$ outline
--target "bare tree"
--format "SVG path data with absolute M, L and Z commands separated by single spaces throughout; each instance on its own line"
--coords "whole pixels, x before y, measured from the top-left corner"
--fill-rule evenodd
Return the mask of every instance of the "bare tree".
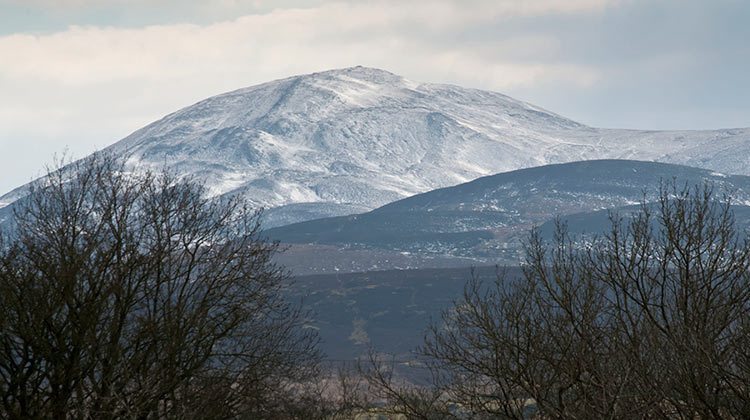
M 372 398 L 384 402 L 379 412 L 395 416 L 401 416 L 410 419 L 429 420 L 453 419 L 457 417 L 452 413 L 450 402 L 440 387 L 419 386 L 396 375 L 396 367 L 397 361 L 382 354 L 378 354 L 374 349 L 369 349 L 366 358 L 358 362 L 358 371 L 366 379 L 367 385 L 366 390 Z
M 644 203 L 633 217 L 611 216 L 612 227 L 606 235 L 586 241 L 570 236 L 564 223 L 558 222 L 555 237 L 549 242 L 535 229 L 525 245 L 526 261 L 520 278 L 501 275 L 493 285 L 474 279 L 467 284 L 462 299 L 442 315 L 442 323 L 433 325 L 420 352 L 433 373 L 434 391 L 459 408 L 465 417 L 483 418 L 629 419 L 633 418 L 718 419 L 750 418 L 750 350 L 750 245 L 736 229 L 729 197 L 717 197 L 710 186 L 678 188 L 675 183 L 661 187 L 657 204 Z M 408 393 L 388 386 L 388 381 L 371 374 L 380 388 L 395 395 L 393 402 Z
M 304 313 L 281 296 L 289 276 L 270 261 L 278 246 L 260 237 L 259 215 L 235 199 L 208 199 L 202 186 L 188 180 L 180 180 L 167 173 L 139 175 L 127 172 L 121 161 L 111 156 L 99 155 L 51 172 L 32 186 L 27 197 L 15 204 L 13 224 L 0 247 L 0 414 L 6 418 L 198 418 L 271 417 L 282 414 L 296 396 L 295 387 L 317 373 L 316 335 L 309 329 L 303 329 Z
M 622 347 L 634 366 L 633 372 L 642 393 L 658 396 L 660 405 L 669 416 L 683 418 L 747 418 L 750 414 L 750 371 L 746 362 L 746 345 L 750 332 L 747 327 L 750 314 L 750 246 L 736 228 L 728 196 L 717 201 L 710 186 L 679 189 L 673 186 L 661 189 L 661 196 L 655 213 L 646 205 L 633 221 L 627 224 L 619 219 L 613 219 L 613 229 L 602 246 L 590 259 L 595 275 L 608 283 Z

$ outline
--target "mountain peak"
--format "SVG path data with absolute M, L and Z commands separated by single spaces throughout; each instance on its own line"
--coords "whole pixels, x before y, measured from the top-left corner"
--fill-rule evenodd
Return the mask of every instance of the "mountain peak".
M 437 188 L 451 186 L 491 174 L 552 163 L 607 158 L 650 160 L 687 164 L 730 173 L 750 173 L 750 132 L 745 130 L 702 132 L 665 132 L 593 129 L 535 106 L 498 93 L 447 85 L 414 82 L 384 70 L 358 66 L 290 77 L 214 96 L 182 109 L 131 134 L 108 149 L 115 154 L 130 156 L 129 164 L 144 169 L 168 166 L 178 174 L 195 177 L 205 182 L 212 195 L 242 195 L 251 205 L 269 208 L 267 215 L 278 223 L 366 211 L 398 199 Z M 0 202 L 14 199 L 7 194 Z
M 273 207 L 304 203 L 323 203 L 330 206 L 368 210 L 393 200 L 441 186 L 451 185 L 503 170 L 536 165 L 541 162 L 537 157 L 514 153 L 509 165 L 508 153 L 519 148 L 526 139 L 503 136 L 504 132 L 522 127 L 526 130 L 583 127 L 576 123 L 500 94 L 445 85 L 415 83 L 385 70 L 358 66 L 286 78 L 215 96 L 178 111 L 138 131 L 110 149 L 133 157 L 131 163 L 147 166 L 167 164 L 182 172 L 200 174 L 215 195 L 241 193 L 255 204 Z M 501 144 L 496 140 L 507 137 Z
M 350 67 L 334 69 L 312 73 L 307 75 L 299 76 L 297 77 L 313 77 L 318 76 L 341 77 L 350 77 L 356 79 L 385 83 L 395 81 L 404 80 L 403 77 L 382 69 L 358 65 Z

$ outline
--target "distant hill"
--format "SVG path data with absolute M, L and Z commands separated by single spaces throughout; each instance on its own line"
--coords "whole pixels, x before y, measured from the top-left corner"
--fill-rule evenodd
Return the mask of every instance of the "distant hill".
M 593 236 L 607 233 L 611 227 L 610 216 L 627 218 L 642 209 L 640 205 L 632 205 L 616 208 L 589 212 L 585 212 L 568 215 L 561 219 L 565 222 L 566 231 L 576 240 L 585 240 L 593 238 Z M 747 236 L 750 232 L 750 206 L 746 205 L 732 205 L 731 207 L 735 220 L 735 226 L 740 236 Z M 552 238 L 555 230 L 555 220 L 550 220 L 540 225 L 539 230 L 542 236 L 546 238 Z M 650 204 L 649 206 L 654 213 L 652 214 L 658 214 L 657 204 Z M 658 219 L 654 218 L 652 226 L 655 230 L 660 227 Z
M 744 215 L 744 205 L 750 204 L 750 177 L 726 175 L 706 170 L 677 165 L 650 162 L 619 160 L 597 160 L 543 166 L 489 176 L 456 186 L 436 190 L 398 201 L 364 214 L 315 220 L 271 229 L 266 232 L 269 237 L 287 244 L 306 244 L 307 251 L 314 254 L 318 249 L 325 253 L 328 267 L 316 267 L 321 272 L 345 265 L 353 250 L 366 254 L 397 253 L 411 257 L 412 267 L 430 266 L 429 258 L 454 259 L 454 264 L 481 263 L 517 263 L 520 259 L 520 243 L 532 226 L 542 224 L 558 216 L 574 215 L 575 227 L 582 231 L 594 232 L 606 225 L 607 209 L 615 209 L 638 203 L 643 199 L 654 199 L 660 182 L 673 180 L 691 185 L 707 182 L 713 184 L 717 190 L 731 193 Z M 284 259 L 294 271 L 309 272 L 309 268 Z M 402 261 L 390 266 L 381 261 L 376 268 L 383 269 L 409 263 Z M 293 252 L 300 252 L 300 246 L 293 246 Z M 342 252 L 337 257 L 330 249 Z

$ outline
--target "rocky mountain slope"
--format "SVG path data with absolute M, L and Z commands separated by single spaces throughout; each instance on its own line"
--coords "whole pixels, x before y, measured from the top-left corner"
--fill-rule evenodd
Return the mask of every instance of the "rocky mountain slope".
M 601 129 L 588 127 L 537 107 L 497 93 L 445 85 L 414 82 L 382 70 L 356 67 L 287 78 L 215 96 L 166 116 L 111 146 L 108 150 L 129 157 L 130 163 L 143 168 L 161 168 L 166 164 L 179 173 L 204 180 L 214 195 L 241 194 L 253 204 L 271 209 L 266 215 L 269 226 L 329 216 L 359 213 L 411 195 L 464 182 L 486 175 L 552 163 L 608 158 L 647 160 L 685 164 L 735 174 L 750 174 L 750 129 L 703 131 L 646 131 Z M 10 203 L 24 193 L 22 188 L 0 198 L 0 206 Z

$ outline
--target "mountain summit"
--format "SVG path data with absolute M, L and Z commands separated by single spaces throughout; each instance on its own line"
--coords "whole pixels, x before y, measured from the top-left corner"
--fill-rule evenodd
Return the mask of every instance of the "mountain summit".
M 354 67 L 287 78 L 215 96 L 171 114 L 139 130 L 107 149 L 130 157 L 129 163 L 146 168 L 167 165 L 181 175 L 190 175 L 204 180 L 213 195 L 241 194 L 253 205 L 266 207 L 269 226 L 311 219 L 366 211 L 407 196 L 472 180 L 481 176 L 545 164 L 594 159 L 634 159 L 685 164 L 734 174 L 750 174 L 750 129 L 707 131 L 662 131 L 608 130 L 588 127 L 545 110 L 498 93 L 438 84 L 418 83 L 379 69 Z M 13 192 L 0 201 L 13 201 Z

